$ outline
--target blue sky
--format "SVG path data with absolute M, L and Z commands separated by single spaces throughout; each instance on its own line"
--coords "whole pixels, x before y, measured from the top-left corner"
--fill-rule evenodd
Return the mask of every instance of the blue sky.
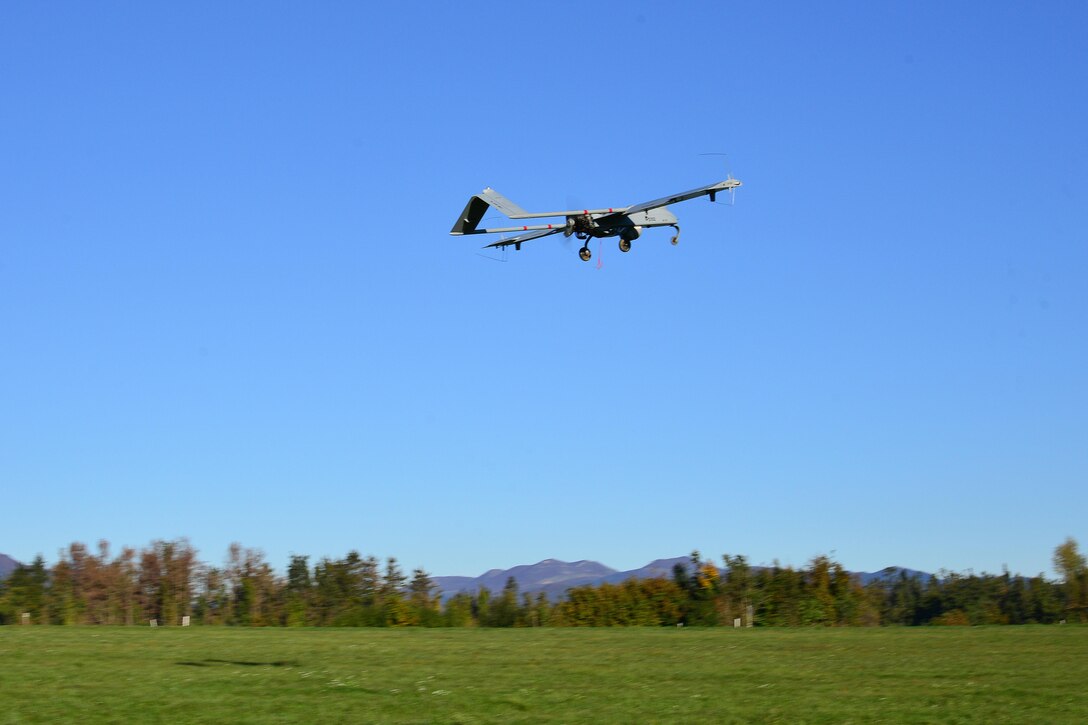
M 5 3 L 0 10 L 0 491 L 0 550 L 24 561 L 79 541 L 141 546 L 156 538 L 189 537 L 205 562 L 220 563 L 231 540 L 262 549 L 277 568 L 293 553 L 339 557 L 352 548 L 446 576 L 551 559 L 594 559 L 621 569 L 698 549 L 796 565 L 829 553 L 854 571 L 894 566 L 1049 573 L 1052 549 L 1069 535 L 1088 545 L 1088 192 L 1088 11 L 1082 3 L 566 3 L 495 5 L 491 3 Z M 467 197 L 489 184 L 528 209 L 626 205 L 723 179 L 729 171 L 745 182 L 733 207 L 696 200 L 673 207 L 685 231 L 673 248 L 667 230 L 649 230 L 625 256 L 608 240 L 588 265 L 562 240 L 535 240 L 501 262 L 479 255 L 480 239 L 447 236 Z

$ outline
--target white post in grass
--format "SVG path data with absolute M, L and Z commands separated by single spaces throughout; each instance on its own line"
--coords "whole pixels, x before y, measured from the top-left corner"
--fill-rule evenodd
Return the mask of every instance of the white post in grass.
M 734 628 L 741 628 L 742 619 L 739 617 L 735 618 L 734 619 L 733 624 Z
M 190 615 L 186 615 L 182 617 L 182 623 L 181 623 L 183 627 L 187 627 L 190 626 Z
M 29 612 L 23 612 L 21 615 L 21 623 L 24 625 L 30 625 L 30 616 L 31 616 Z
M 157 627 L 157 619 L 150 619 L 149 621 L 150 627 L 155 628 L 153 627 Z

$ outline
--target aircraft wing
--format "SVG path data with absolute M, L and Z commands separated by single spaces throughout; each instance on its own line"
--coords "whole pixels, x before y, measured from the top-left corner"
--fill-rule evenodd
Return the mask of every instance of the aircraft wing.
M 680 193 L 631 206 L 622 211 L 627 215 L 662 207 L 701 196 L 710 195 L 722 191 L 741 186 L 741 182 L 735 179 L 728 180 Z
M 561 226 L 557 228 L 548 230 L 535 231 L 509 238 L 503 239 L 488 245 L 482 248 L 499 248 L 514 245 L 520 247 L 521 242 L 550 235 L 563 231 L 566 228 Z

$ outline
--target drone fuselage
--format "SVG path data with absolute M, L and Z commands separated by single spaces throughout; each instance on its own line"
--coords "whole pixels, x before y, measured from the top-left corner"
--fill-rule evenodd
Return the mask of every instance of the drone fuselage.
M 627 214 L 617 213 L 596 215 L 590 214 L 567 216 L 566 230 L 574 233 L 581 239 L 592 237 L 610 237 L 620 235 L 628 239 L 637 239 L 642 228 L 661 226 L 675 226 L 679 221 L 665 206 L 656 209 Z
M 449 233 L 456 236 L 471 234 L 514 233 L 515 236 L 491 243 L 485 248 L 504 248 L 512 246 L 519 251 L 523 242 L 559 233 L 567 237 L 574 236 L 583 241 L 592 238 L 620 236 L 620 249 L 625 252 L 630 250 L 632 241 L 640 236 L 643 228 L 669 226 L 677 230 L 670 242 L 675 245 L 679 238 L 679 225 L 677 217 L 668 209 L 668 205 L 706 195 L 713 202 L 720 191 L 732 192 L 743 184 L 731 177 L 723 181 L 628 207 L 540 212 L 528 212 L 489 187 L 471 197 Z M 552 217 L 563 218 L 562 224 L 558 222 L 482 229 L 479 225 L 488 207 L 493 207 L 514 221 Z M 587 262 L 592 254 L 585 243 L 578 254 Z

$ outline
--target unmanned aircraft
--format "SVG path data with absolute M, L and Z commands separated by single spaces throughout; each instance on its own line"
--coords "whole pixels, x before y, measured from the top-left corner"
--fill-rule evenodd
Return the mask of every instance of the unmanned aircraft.
M 668 209 L 668 205 L 707 195 L 712 203 L 719 192 L 728 191 L 732 194 L 743 182 L 730 177 L 724 181 L 627 207 L 529 213 L 489 187 L 471 197 L 451 231 L 451 235 L 459 235 L 518 232 L 516 236 L 504 238 L 483 248 L 504 248 L 512 245 L 519 251 L 523 242 L 558 233 L 585 241 L 578 254 L 583 261 L 589 261 L 592 255 L 588 245 L 590 239 L 619 236 L 619 249 L 623 252 L 630 251 L 632 241 L 638 238 L 644 228 L 670 226 L 677 231 L 670 241 L 674 245 L 678 244 L 680 231 L 678 220 Z M 566 217 L 563 223 L 542 224 L 481 229 L 477 227 L 490 205 L 512 220 L 558 217 Z

